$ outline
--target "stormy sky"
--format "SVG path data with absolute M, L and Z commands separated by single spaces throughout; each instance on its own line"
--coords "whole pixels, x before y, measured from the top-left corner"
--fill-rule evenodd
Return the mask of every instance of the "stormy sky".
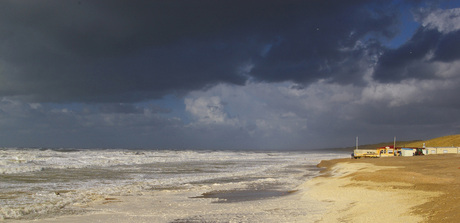
M 460 133 L 460 1 L 409 0 L 405 1 L 355 0 L 288 0 L 166 0 L 142 1 L 94 0 L 34 0 L 5 0 L 0 2 L 0 146 L 11 147 L 135 148 L 172 149 L 305 149 L 353 146 L 358 135 L 362 144 L 393 140 L 394 135 L 399 140 L 425 139 Z

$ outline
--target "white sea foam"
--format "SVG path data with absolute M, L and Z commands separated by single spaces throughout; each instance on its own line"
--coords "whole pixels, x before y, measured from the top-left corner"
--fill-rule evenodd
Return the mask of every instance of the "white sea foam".
M 157 190 L 176 190 L 180 189 L 197 190 L 204 187 L 210 189 L 219 187 L 236 188 L 267 186 L 289 187 L 300 184 L 304 180 L 306 175 L 313 176 L 316 172 L 307 167 L 317 164 L 320 160 L 344 157 L 344 154 L 336 153 L 286 152 L 197 151 L 147 150 L 75 150 L 27 149 L 2 149 L 0 155 L 0 219 L 36 218 L 40 216 L 57 214 L 63 210 L 68 210 L 107 196 L 120 195 L 136 195 Z

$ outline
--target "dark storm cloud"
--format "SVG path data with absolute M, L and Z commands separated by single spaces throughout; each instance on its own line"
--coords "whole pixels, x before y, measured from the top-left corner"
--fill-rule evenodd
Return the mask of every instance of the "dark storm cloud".
M 2 74 L 9 83 L 1 88 L 3 95 L 30 95 L 32 100 L 47 101 L 134 101 L 149 98 L 157 98 L 168 93 L 200 88 L 217 82 L 244 83 L 243 79 L 235 74 L 238 52 L 233 50 L 228 41 L 208 43 L 207 35 L 220 29 L 219 22 L 225 27 L 230 25 L 235 17 L 218 11 L 228 10 L 224 7 L 210 2 L 195 2 L 197 3 L 171 1 L 141 2 L 132 3 L 111 1 L 103 2 L 59 2 L 39 1 L 31 4 L 16 1 L 5 4 L 3 16 L 4 27 L 0 37 L 5 40 L 2 48 L 2 59 L 4 63 Z M 211 10 L 216 7 L 217 12 Z
M 460 36 L 460 31 L 456 31 L 448 34 L 444 36 L 440 39 L 436 49 L 435 52 L 434 60 L 438 61 L 447 62 L 451 62 L 460 59 L 460 46 L 459 42 Z
M 380 57 L 375 73 L 375 79 L 384 82 L 398 82 L 404 79 L 412 78 L 419 79 L 426 79 L 437 78 L 435 77 L 437 67 L 433 66 L 433 62 L 451 62 L 460 59 L 460 44 L 458 44 L 458 39 L 460 39 L 460 31 L 452 32 L 447 34 L 443 34 L 436 30 L 430 29 L 420 28 L 412 38 L 405 44 L 398 49 L 388 50 Z
M 387 50 L 380 58 L 373 77 L 377 80 L 385 82 L 398 82 L 402 79 L 411 78 L 425 79 L 431 77 L 435 73 L 431 70 L 427 69 L 425 57 L 436 47 L 437 43 L 441 37 L 441 34 L 435 30 L 427 30 L 423 28 L 420 28 L 409 41 L 397 49 L 392 50 L 392 49 Z
M 397 49 L 387 49 L 379 59 L 375 69 L 374 78 L 379 81 L 386 82 L 399 82 L 405 79 L 416 79 L 420 80 L 429 79 L 441 79 L 446 78 L 438 72 L 439 62 L 448 63 L 454 62 L 460 59 L 460 44 L 457 42 L 460 37 L 460 8 L 442 10 L 438 9 L 421 9 L 414 12 L 414 17 L 422 24 L 411 38 L 411 39 Z
M 360 46 L 357 40 L 370 41 L 374 38 L 388 38 L 394 36 L 397 17 L 392 7 L 366 1 L 203 1 L 2 1 L 0 9 L 0 39 L 2 43 L 0 50 L 1 76 L 2 80 L 0 94 L 4 96 L 22 96 L 32 101 L 77 102 L 130 102 L 162 97 L 166 94 L 179 94 L 224 82 L 243 85 L 249 76 L 261 81 L 281 81 L 290 80 L 305 84 L 320 79 L 348 83 L 360 79 L 359 75 L 367 66 L 370 51 L 379 49 L 379 44 Z
M 336 81 L 353 82 L 359 79 L 353 75 L 362 75 L 364 70 L 360 65 L 361 60 L 368 58 L 368 51 L 379 50 L 380 46 L 376 44 L 370 44 L 371 48 L 364 46 L 370 43 L 376 43 L 372 39 L 368 42 L 362 39 L 367 36 L 389 38 L 396 33 L 394 25 L 398 22 L 392 10 L 373 11 L 367 6 L 346 7 L 349 5 L 343 5 L 333 13 L 325 15 L 319 15 L 313 12 L 306 13 L 296 25 L 289 27 L 293 29 L 281 35 L 280 39 L 272 45 L 269 54 L 259 60 L 254 69 L 253 74 L 263 80 L 276 81 L 290 80 L 302 83 L 308 83 L 320 79 L 331 79 Z M 369 60 L 367 64 L 373 62 Z

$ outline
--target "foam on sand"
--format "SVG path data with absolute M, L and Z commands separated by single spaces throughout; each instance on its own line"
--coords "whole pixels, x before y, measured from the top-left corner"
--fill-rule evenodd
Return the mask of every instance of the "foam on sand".
M 460 155 L 434 155 L 422 157 L 400 157 L 356 160 L 346 159 L 323 161 L 320 166 L 329 168 L 322 175 L 313 179 L 302 177 L 305 182 L 292 188 L 276 188 L 281 184 L 271 184 L 272 178 L 261 178 L 264 184 L 247 182 L 246 187 L 240 182 L 208 181 L 186 187 L 143 190 L 139 193 L 127 195 L 118 195 L 114 193 L 99 194 L 100 198 L 84 207 L 87 211 L 78 215 L 56 216 L 31 220 L 35 222 L 172 222 L 178 223 L 183 222 L 424 222 L 458 222 L 460 215 L 458 200 L 460 193 Z M 252 188 L 248 185 L 260 185 Z M 263 188 L 270 185 L 275 187 Z
M 35 220 L 33 222 L 171 222 L 179 223 L 184 222 L 424 222 L 442 222 L 442 219 L 458 220 L 456 203 L 457 191 L 456 187 L 460 172 L 457 167 L 460 156 L 434 156 L 430 157 L 400 157 L 380 159 L 351 160 L 347 159 L 324 161 L 319 166 L 330 167 L 323 175 L 309 180 L 292 190 L 285 196 L 280 192 L 284 190 L 261 189 L 260 193 L 256 190 L 241 190 L 228 184 L 217 184 L 196 186 L 192 189 L 170 189 L 151 191 L 145 191 L 142 195 L 106 197 L 86 208 L 94 211 L 84 213 L 80 215 L 56 216 L 52 218 Z M 240 199 L 240 195 L 248 196 L 252 199 Z M 444 206 L 451 204 L 450 209 Z
M 109 199 L 91 207 L 93 209 L 97 211 L 80 215 L 58 217 L 51 219 L 34 220 L 33 222 L 108 222 L 106 223 L 120 222 L 233 222 L 315 222 L 321 219 L 325 210 L 322 202 L 312 200 L 302 196 L 302 192 L 293 193 L 287 196 L 277 196 L 272 198 L 249 200 L 243 200 L 232 202 L 219 202 L 219 198 L 190 198 L 197 195 L 195 191 L 173 191 L 171 190 L 152 193 L 141 196 L 128 196 L 112 197 Z
M 298 199 L 292 199 L 282 195 L 294 190 L 307 179 L 317 176 L 320 171 L 314 166 L 322 159 L 345 157 L 342 153 L 310 152 L 203 151 L 141 150 L 137 151 L 119 150 L 61 150 L 13 149 L 0 150 L 0 189 L 0 220 L 12 221 L 16 220 L 46 222 L 95 222 L 185 222 L 189 220 L 203 222 L 240 221 L 263 222 L 291 222 L 306 218 L 314 220 L 323 209 L 313 201 L 305 205 Z

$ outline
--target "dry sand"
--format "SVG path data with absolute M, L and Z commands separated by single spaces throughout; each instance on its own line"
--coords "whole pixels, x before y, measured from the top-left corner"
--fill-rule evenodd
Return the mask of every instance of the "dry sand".
M 142 196 L 116 197 L 106 198 L 86 208 L 95 211 L 80 215 L 55 217 L 48 219 L 34 220 L 28 222 L 106 222 L 110 223 L 121 222 L 202 222 L 374 222 L 460 222 L 460 205 L 458 201 L 460 190 L 460 155 L 430 155 L 419 157 L 397 157 L 373 159 L 362 159 L 358 160 L 346 159 L 323 161 L 318 166 L 327 168 L 323 171 L 323 176 L 317 177 L 299 186 L 298 191 L 289 195 L 270 199 L 235 202 L 217 202 L 216 198 L 191 198 L 208 191 L 204 188 L 200 191 L 156 191 Z
M 460 191 L 460 155 L 454 154 L 434 155 L 412 157 L 396 157 L 372 159 L 363 159 L 355 160 L 347 159 L 324 161 L 318 165 L 328 168 L 327 177 L 320 177 L 305 183 L 312 188 L 307 194 L 320 200 L 330 202 L 329 213 L 325 215 L 322 221 L 327 222 L 460 222 L 460 205 L 459 201 Z

